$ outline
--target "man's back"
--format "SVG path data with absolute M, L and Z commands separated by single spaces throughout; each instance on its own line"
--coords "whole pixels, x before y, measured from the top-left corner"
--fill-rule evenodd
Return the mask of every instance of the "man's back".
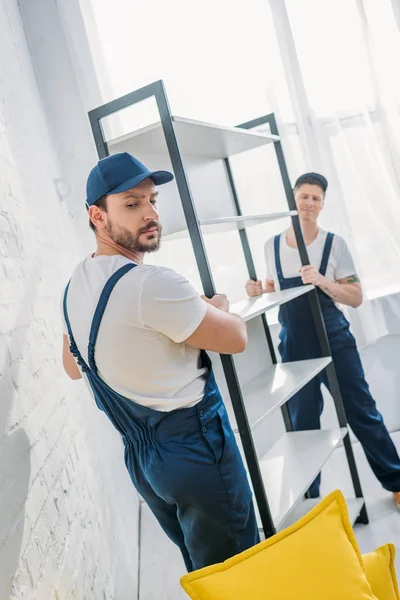
M 195 404 L 203 397 L 205 381 L 205 370 L 199 367 L 199 350 L 181 343 L 195 331 L 203 319 L 206 311 L 206 305 L 184 278 L 169 269 L 141 264 L 124 275 L 116 286 L 107 305 L 100 328 L 96 346 L 96 362 L 101 378 L 116 391 L 140 404 L 159 410 L 166 411 Z M 132 261 L 120 255 L 88 257 L 77 266 L 71 280 L 68 296 L 68 312 L 76 343 L 84 359 L 87 360 L 87 349 L 90 329 L 94 313 L 101 293 L 107 281 L 118 269 Z

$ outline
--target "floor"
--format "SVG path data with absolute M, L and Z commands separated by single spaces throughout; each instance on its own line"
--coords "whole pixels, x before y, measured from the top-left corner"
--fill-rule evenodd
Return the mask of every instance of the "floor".
M 180 577 L 186 572 L 179 553 L 175 547 L 163 533 L 152 515 L 146 506 L 142 504 L 141 537 L 140 588 L 139 600 L 187 600 L 187 596 L 180 587 L 179 582 Z M 357 442 L 354 446 L 355 455 L 366 500 L 370 521 L 368 526 L 358 525 L 354 528 L 362 552 L 368 552 L 385 543 L 390 542 L 400 546 L 400 512 L 394 504 L 389 493 L 382 489 L 371 472 L 360 446 Z M 335 488 L 340 488 L 346 495 L 351 496 L 351 484 L 342 448 L 337 448 L 324 470 L 323 477 L 323 490 L 325 494 Z M 393 438 L 400 453 L 400 431 L 393 434 Z M 396 561 L 397 570 L 400 575 L 400 551 Z

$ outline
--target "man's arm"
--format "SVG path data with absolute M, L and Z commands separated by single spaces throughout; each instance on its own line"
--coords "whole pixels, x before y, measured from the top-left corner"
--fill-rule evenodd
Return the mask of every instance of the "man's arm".
M 76 380 L 83 378 L 76 363 L 75 359 L 70 350 L 69 340 L 68 336 L 64 334 L 63 337 L 63 355 L 62 353 L 63 366 L 66 373 L 71 379 Z
M 311 284 L 317 286 L 326 294 L 338 303 L 356 308 L 362 304 L 363 298 L 362 290 L 359 278 L 355 275 L 341 279 L 336 282 L 330 280 L 320 274 L 315 266 L 305 266 L 300 269 L 300 273 L 304 284 Z
M 224 295 L 217 295 L 210 299 L 202 298 L 208 304 L 206 313 L 202 321 L 194 333 L 187 338 L 183 343 L 196 348 L 224 354 L 236 354 L 244 351 L 247 344 L 247 334 L 246 325 L 240 316 L 228 313 L 229 307 L 229 303 Z
M 155 268 L 150 270 L 143 284 L 139 307 L 139 320 L 142 325 L 163 334 L 176 343 L 184 343 L 193 347 L 225 354 L 232 354 L 244 351 L 247 341 L 247 333 L 245 324 L 241 318 L 229 313 L 229 303 L 225 295 L 219 294 L 210 299 L 201 297 L 187 280 L 172 270 L 163 268 Z
M 320 288 L 335 301 L 348 306 L 355 308 L 359 307 L 363 301 L 363 295 L 360 281 L 357 275 L 352 275 L 352 276 L 333 282 L 324 278 L 327 281 L 320 286 Z

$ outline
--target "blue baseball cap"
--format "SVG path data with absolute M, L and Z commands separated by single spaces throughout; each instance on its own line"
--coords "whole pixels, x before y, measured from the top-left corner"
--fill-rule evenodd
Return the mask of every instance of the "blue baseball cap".
M 126 191 L 134 187 L 147 178 L 151 178 L 155 185 L 161 185 L 174 180 L 173 174 L 167 171 L 151 171 L 137 159 L 128 153 L 124 152 L 111 155 L 98 161 L 97 165 L 91 171 L 88 178 L 86 188 L 86 204 L 87 208 L 96 203 L 103 195 L 115 194 Z

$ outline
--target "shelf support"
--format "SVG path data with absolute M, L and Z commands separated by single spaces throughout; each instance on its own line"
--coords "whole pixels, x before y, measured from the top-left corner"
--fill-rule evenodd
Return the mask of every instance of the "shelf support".
M 248 272 L 249 278 L 256 281 L 257 279 L 257 275 L 254 262 L 251 251 L 246 228 L 239 230 L 239 234 L 242 247 Z M 228 158 L 225 158 L 224 161 L 236 213 L 239 217 L 243 215 L 234 179 L 230 162 Z M 277 365 L 277 359 L 269 327 L 265 313 L 262 313 L 261 319 L 266 337 L 271 357 L 272 363 Z
M 244 230 L 245 236 L 241 237 L 241 240 L 250 279 L 256 281 L 258 280 L 250 248 L 246 231 Z M 270 329 L 265 312 L 261 317 L 263 326 L 267 341 L 273 365 L 278 363 Z M 226 166 L 235 206 L 238 214 L 242 214 L 239 200 L 233 177 L 229 159 L 225 159 Z M 285 404 L 280 408 L 286 431 L 289 432 L 293 431 L 293 425 L 289 410 L 286 404 Z M 238 127 L 246 129 L 250 129 L 263 124 L 263 118 L 239 125 Z M 296 208 L 290 210 L 297 210 Z

